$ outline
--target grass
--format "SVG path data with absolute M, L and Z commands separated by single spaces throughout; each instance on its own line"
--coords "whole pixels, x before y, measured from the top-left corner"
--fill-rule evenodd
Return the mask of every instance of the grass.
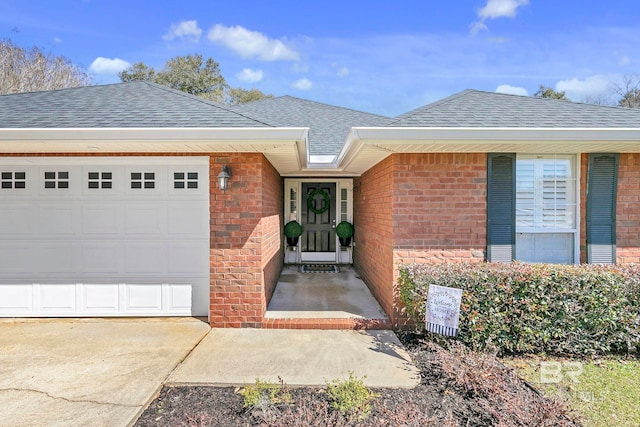
M 545 359 L 533 356 L 528 358 L 514 358 L 504 359 L 505 363 L 515 368 L 521 376 L 546 395 L 554 396 L 568 403 L 583 419 L 586 427 L 640 426 L 640 361 L 636 359 L 600 359 L 592 361 L 581 361 L 565 359 Z

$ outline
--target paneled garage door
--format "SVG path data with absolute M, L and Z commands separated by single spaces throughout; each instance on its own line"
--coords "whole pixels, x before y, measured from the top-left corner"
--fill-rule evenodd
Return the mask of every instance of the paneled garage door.
M 208 157 L 57 157 L 53 158 L 0 158 L 0 317 L 115 316 L 166 316 L 185 315 L 206 316 L 208 312 L 209 278 L 209 178 Z

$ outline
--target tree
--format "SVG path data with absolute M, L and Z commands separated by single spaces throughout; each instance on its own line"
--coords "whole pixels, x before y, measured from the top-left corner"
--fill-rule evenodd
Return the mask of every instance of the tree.
M 55 56 L 36 47 L 28 49 L 22 48 L 16 45 L 8 39 L 1 39 L 0 44 L 0 94 L 47 90 L 51 90 L 89 85 L 91 81 L 90 75 L 63 56 Z
M 536 97 L 563 100 L 568 100 L 564 91 L 556 91 L 549 87 L 543 86 L 545 85 L 540 85 L 539 90 L 533 95 Z
M 161 71 L 156 71 L 142 62 L 137 62 L 127 69 L 119 73 L 119 78 L 123 82 L 144 80 L 163 85 L 222 104 L 233 105 L 273 96 L 267 95 L 256 89 L 231 88 L 226 82 L 220 71 L 218 63 L 211 58 L 204 61 L 201 54 L 178 56 L 168 60 Z
M 119 78 L 122 82 L 139 81 L 153 81 L 155 76 L 155 70 L 142 62 L 136 62 L 128 68 L 118 73 Z
M 266 98 L 272 98 L 275 97 L 271 94 L 266 94 L 259 90 L 254 88 L 250 89 L 236 88 L 230 88 L 228 92 L 228 97 L 226 103 L 230 105 L 234 105 L 251 102 Z
M 624 76 L 621 84 L 615 84 L 612 86 L 613 90 L 620 98 L 617 106 L 629 108 L 640 108 L 640 75 L 635 75 L 626 75 Z

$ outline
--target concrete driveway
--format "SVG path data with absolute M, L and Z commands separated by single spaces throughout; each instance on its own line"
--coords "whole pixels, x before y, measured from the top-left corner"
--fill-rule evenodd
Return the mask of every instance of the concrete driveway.
M 0 426 L 127 426 L 137 417 L 178 364 L 184 359 L 210 330 L 208 324 L 192 318 L 169 318 L 165 319 L 57 319 L 18 320 L 0 319 Z

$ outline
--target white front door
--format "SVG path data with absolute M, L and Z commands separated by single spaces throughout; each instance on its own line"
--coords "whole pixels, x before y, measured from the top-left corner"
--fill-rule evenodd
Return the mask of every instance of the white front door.
M 0 158 L 0 316 L 73 316 L 112 316 L 207 315 L 209 287 L 209 159 L 205 157 L 67 157 L 63 158 Z

